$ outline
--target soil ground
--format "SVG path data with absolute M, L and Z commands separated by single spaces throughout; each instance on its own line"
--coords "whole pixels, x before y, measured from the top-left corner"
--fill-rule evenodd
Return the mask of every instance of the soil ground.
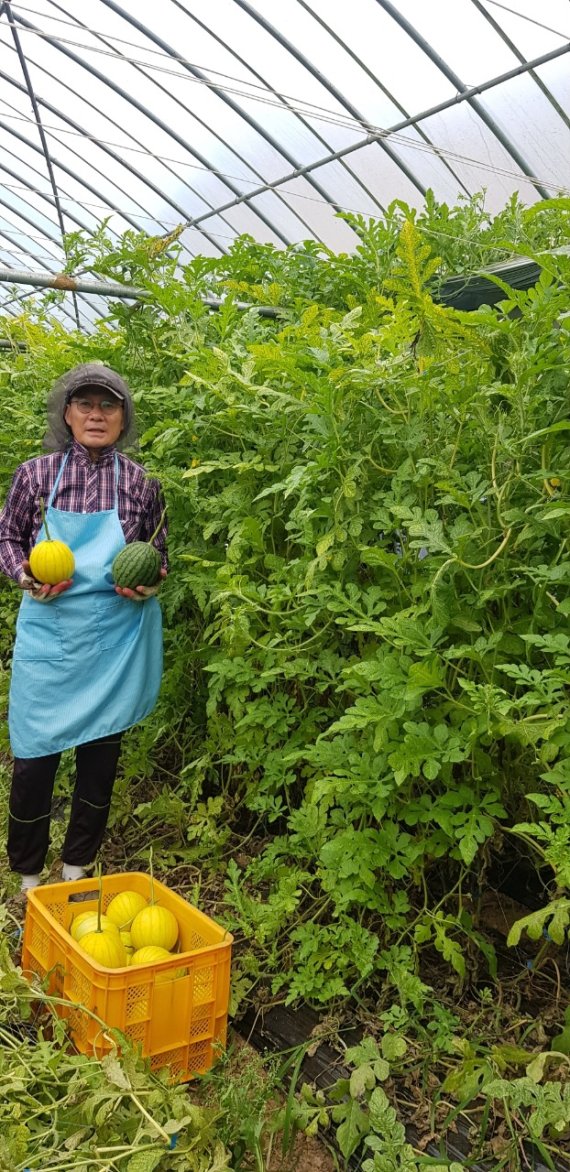
M 338 1165 L 331 1154 L 315 1139 L 300 1134 L 295 1142 L 293 1149 L 287 1157 L 282 1157 L 278 1154 L 273 1156 L 267 1167 L 267 1172 L 334 1172 Z
M 476 926 L 494 946 L 499 970 L 498 983 L 492 981 L 485 959 L 477 950 L 468 956 L 472 983 L 459 991 L 456 977 L 438 954 L 425 951 L 427 965 L 424 977 L 437 992 L 442 1004 L 458 1016 L 460 1035 L 469 1039 L 476 1023 L 478 1037 L 491 1044 L 525 1045 L 532 1052 L 549 1047 L 549 1040 L 560 1027 L 564 1009 L 570 1000 L 568 954 L 542 942 L 534 944 L 524 937 L 518 950 L 506 946 L 506 936 L 513 923 L 530 909 L 522 886 L 514 892 L 524 903 L 500 890 L 486 889 L 480 902 L 472 911 Z M 298 1134 L 289 1153 L 282 1154 L 280 1134 L 272 1134 L 272 1117 L 280 1103 L 268 1073 L 266 1095 L 263 1088 L 264 1062 L 259 1053 L 233 1033 L 237 1067 L 256 1068 L 259 1074 L 249 1115 L 247 1094 L 242 1087 L 241 1116 L 233 1103 L 234 1117 L 263 1120 L 261 1148 L 266 1160 L 266 1172 L 336 1172 L 341 1163 L 323 1142 Z M 197 886 L 203 911 L 217 919 L 222 895 L 222 881 L 217 871 L 208 872 L 198 863 L 178 863 L 176 858 L 169 862 L 167 875 L 157 874 L 192 901 Z M 399 1087 L 402 1122 L 413 1127 L 418 1147 L 432 1138 L 429 1104 L 438 1081 L 435 1070 L 429 1086 L 423 1085 L 419 1078 Z M 131 843 L 127 834 L 109 835 L 104 848 L 103 866 L 106 871 L 148 870 L 147 856 Z M 374 1034 L 375 1015 L 369 1010 L 355 1016 L 349 1012 L 351 1027 Z M 498 1116 L 488 1134 L 489 1145 L 500 1141 L 502 1121 Z M 59 881 L 60 865 L 55 862 L 46 881 Z M 555 1164 L 560 1168 L 569 1168 L 557 1144 Z M 534 960 L 538 947 L 543 951 L 540 971 L 535 971 Z M 271 1008 L 271 997 L 263 998 L 263 1009 Z M 230 1063 L 227 1073 L 230 1079 L 236 1071 Z M 236 941 L 236 958 L 240 950 Z

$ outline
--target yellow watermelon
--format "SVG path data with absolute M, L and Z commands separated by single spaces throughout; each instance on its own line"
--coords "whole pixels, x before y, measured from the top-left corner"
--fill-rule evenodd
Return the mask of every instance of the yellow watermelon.
M 94 931 L 87 933 L 81 938 L 80 946 L 91 958 L 104 967 L 113 968 L 126 967 L 128 962 L 126 952 L 117 930 L 107 930 L 100 931 Z
M 165 908 L 152 904 L 142 909 L 135 917 L 131 926 L 131 932 L 132 942 L 135 950 L 151 945 L 161 947 L 169 950 L 173 948 L 178 938 L 179 927 L 175 917 L 172 912 Z
M 73 920 L 70 931 L 72 937 L 78 943 L 81 941 L 82 937 L 91 932 L 97 931 L 99 926 L 97 912 L 83 912 Z M 100 926 L 101 930 L 108 930 L 112 931 L 118 935 L 119 931 L 116 925 L 111 922 L 104 914 L 100 918 Z
M 125 890 L 116 895 L 111 901 L 108 906 L 105 913 L 109 920 L 116 924 L 120 930 L 129 930 L 133 920 L 137 913 L 147 906 L 147 900 L 136 891 L 129 890 Z
M 35 545 L 30 554 L 29 561 L 32 574 L 36 581 L 46 584 L 55 585 L 72 577 L 75 569 L 74 557 L 70 548 L 63 542 L 53 540 L 43 540 Z

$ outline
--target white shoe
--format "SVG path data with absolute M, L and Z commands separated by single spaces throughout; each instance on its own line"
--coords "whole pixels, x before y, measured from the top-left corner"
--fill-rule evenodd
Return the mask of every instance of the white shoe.
M 30 874 L 32 875 L 23 874 L 21 877 L 21 883 L 20 892 L 26 892 L 36 887 L 40 884 L 40 874 Z
M 62 872 L 62 879 L 65 881 L 77 881 L 83 879 L 85 876 L 85 868 L 78 866 L 65 863 L 64 862 Z

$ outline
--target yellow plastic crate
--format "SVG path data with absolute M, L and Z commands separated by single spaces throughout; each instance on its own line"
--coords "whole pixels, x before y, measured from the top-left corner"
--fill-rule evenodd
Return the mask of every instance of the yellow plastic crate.
M 114 1042 L 100 1022 L 123 1032 L 150 1060 L 153 1071 L 168 1066 L 175 1081 L 185 1081 L 208 1070 L 226 1039 L 232 936 L 214 921 L 155 879 L 155 901 L 173 912 L 179 925 L 178 951 L 169 959 L 152 965 L 109 969 L 92 960 L 69 935 L 68 929 L 74 915 L 97 909 L 97 884 L 92 878 L 37 887 L 29 892 L 23 939 L 22 970 L 47 979 L 49 992 L 69 1003 L 55 1008 L 68 1021 L 72 1039 L 79 1052 L 101 1056 L 110 1050 Z M 138 871 L 103 876 L 102 912 L 116 894 L 129 888 L 150 899 L 150 876 Z M 72 902 L 72 896 L 89 892 L 90 899 Z

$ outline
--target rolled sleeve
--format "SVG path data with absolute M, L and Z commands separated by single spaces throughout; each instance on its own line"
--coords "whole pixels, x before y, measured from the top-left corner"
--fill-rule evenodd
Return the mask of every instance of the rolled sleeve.
M 0 571 L 17 582 L 21 572 L 22 562 L 28 557 L 32 541 L 35 505 L 35 492 L 29 465 L 21 465 L 16 471 L 4 506 L 0 514 Z

